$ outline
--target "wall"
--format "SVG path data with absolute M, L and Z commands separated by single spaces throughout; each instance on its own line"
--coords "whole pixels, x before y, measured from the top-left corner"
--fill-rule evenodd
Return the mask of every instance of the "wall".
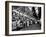
M 8 36 L 5 36 L 5 2 L 6 0 L 0 0 L 0 37 L 8 37 Z M 37 34 L 37 35 L 24 35 L 24 36 L 16 36 L 16 37 L 46 37 L 46 34 Z M 17 1 L 25 1 L 25 2 L 42 2 L 42 3 L 45 3 L 45 6 L 46 6 L 46 0 L 17 0 Z M 45 17 L 45 22 L 46 22 L 46 17 Z M 46 13 L 45 13 L 45 16 L 46 16 Z M 46 25 L 45 25 L 45 28 L 46 28 Z M 9 36 L 9 37 L 12 37 L 12 36 Z M 15 0 L 13 0 L 14 2 Z M 12 1 L 12 0 L 9 0 Z M 46 9 L 46 7 L 45 8 Z M 46 12 L 46 11 L 45 11 Z M 45 24 L 46 24 L 46 23 Z M 46 30 L 45 31 L 46 31 Z M 46 32 L 45 32 L 46 33 Z M 14 37 L 15 37 L 15 36 Z

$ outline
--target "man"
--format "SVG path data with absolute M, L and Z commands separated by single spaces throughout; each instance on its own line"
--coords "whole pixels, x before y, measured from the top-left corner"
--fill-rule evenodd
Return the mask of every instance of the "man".
M 17 21 L 18 20 L 12 22 L 12 29 L 13 31 L 16 30 L 17 26 Z
M 37 20 L 40 20 L 41 16 L 41 7 L 32 7 L 33 15 Z
M 29 27 L 29 19 L 27 19 L 27 27 Z

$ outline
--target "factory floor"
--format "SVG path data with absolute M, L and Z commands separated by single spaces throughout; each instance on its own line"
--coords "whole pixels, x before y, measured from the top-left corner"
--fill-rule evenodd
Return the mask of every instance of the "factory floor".
M 28 26 L 30 27 L 26 27 L 20 30 L 40 30 L 41 29 L 41 25 L 39 24 L 34 24 L 32 25 Z

